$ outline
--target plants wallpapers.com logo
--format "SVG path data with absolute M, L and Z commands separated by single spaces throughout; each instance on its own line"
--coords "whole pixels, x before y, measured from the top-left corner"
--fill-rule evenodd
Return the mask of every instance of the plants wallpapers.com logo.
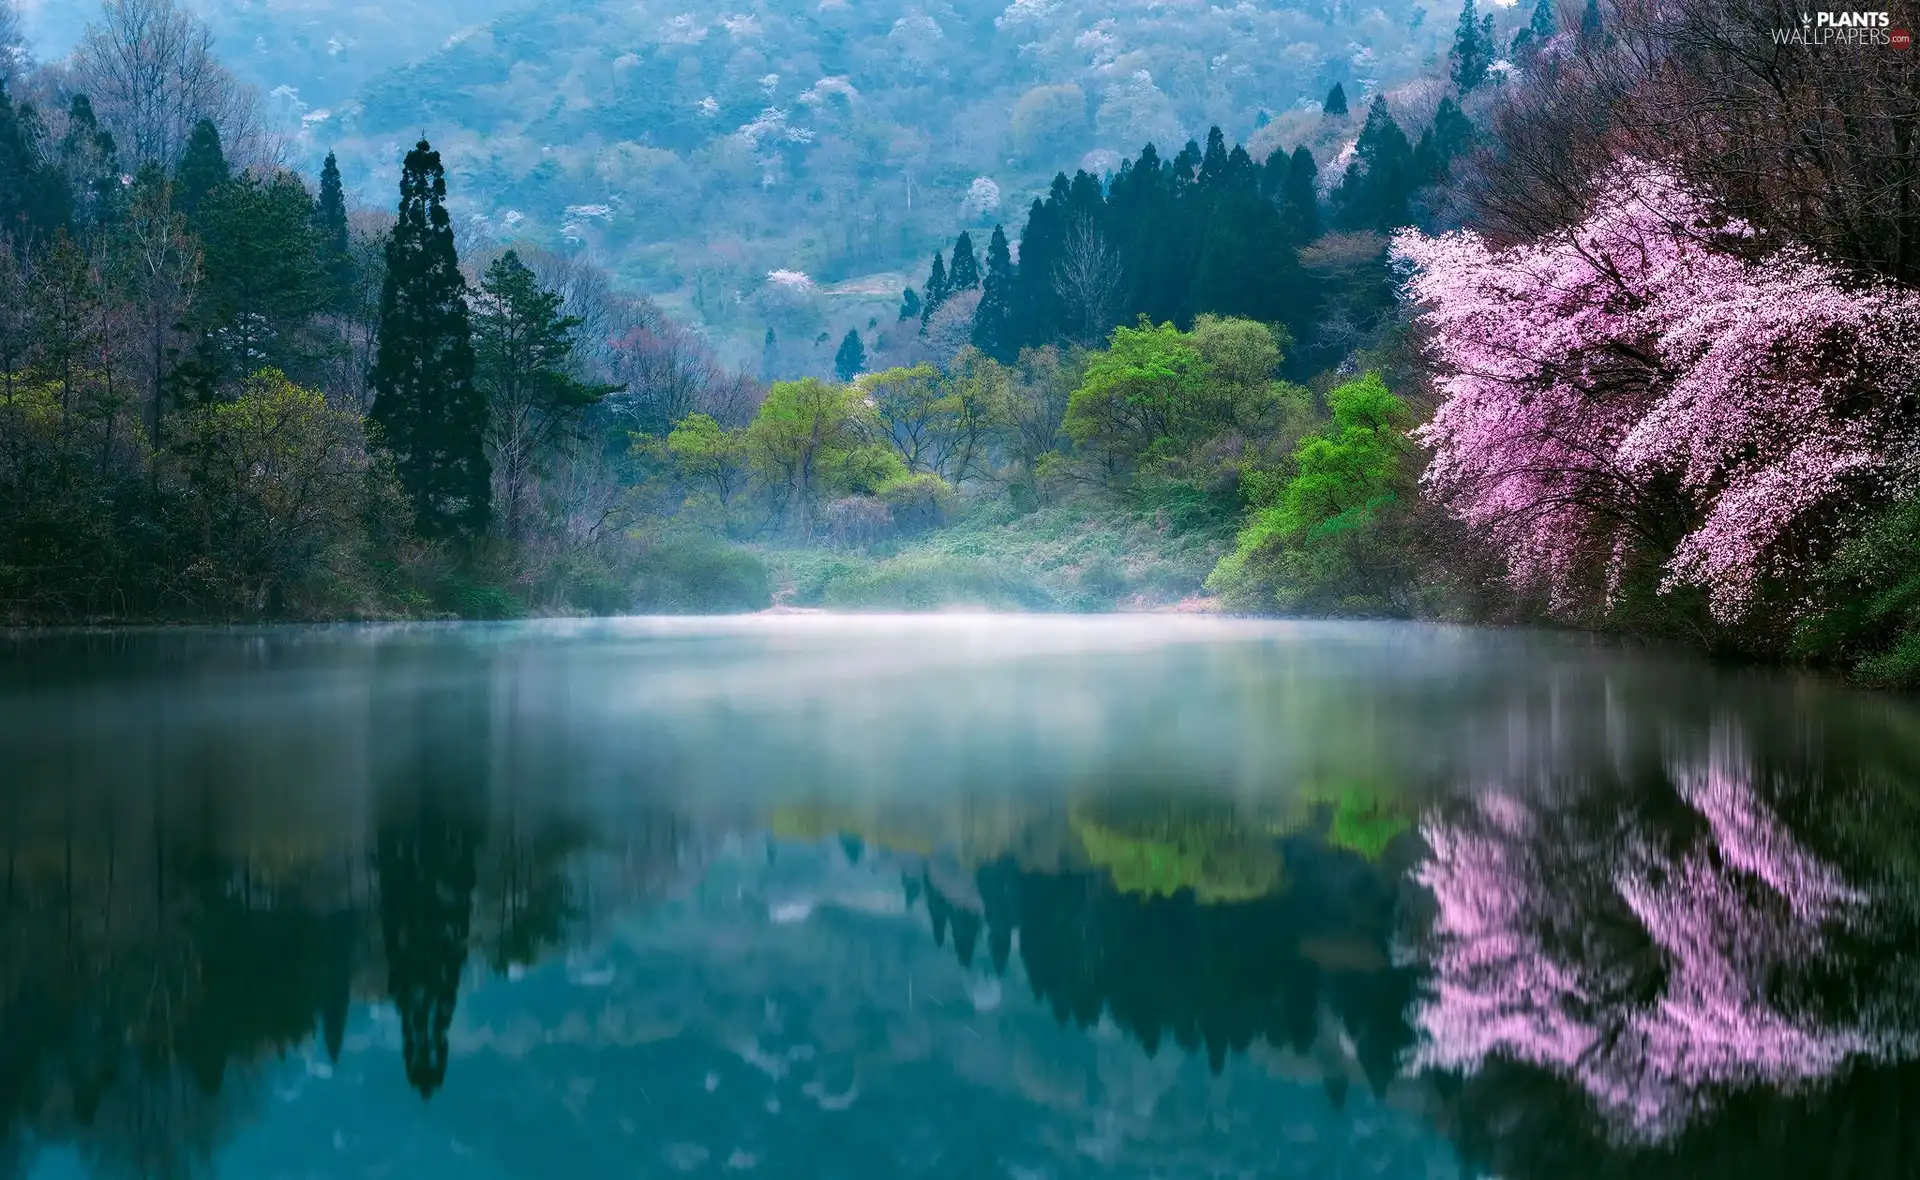
M 1908 29 L 1893 27 L 1891 13 L 1886 11 L 1803 12 L 1800 26 L 1774 30 L 1773 38 L 1775 45 L 1794 45 L 1810 47 L 1884 47 L 1903 50 L 1911 47 L 1912 37 Z

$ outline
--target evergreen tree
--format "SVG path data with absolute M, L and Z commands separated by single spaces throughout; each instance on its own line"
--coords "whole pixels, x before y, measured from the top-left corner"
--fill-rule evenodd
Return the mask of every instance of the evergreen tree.
M 17 248 L 24 248 L 30 241 L 46 237 L 70 222 L 70 191 L 66 178 L 45 157 L 40 122 L 31 104 L 13 105 L 4 86 L 0 84 L 0 234 L 12 238 Z
M 1280 197 L 1283 217 L 1293 241 L 1300 244 L 1312 242 L 1320 236 L 1317 178 L 1317 167 L 1311 151 L 1301 143 L 1287 160 L 1287 169 Z
M 314 213 L 320 262 L 331 288 L 331 301 L 336 310 L 344 310 L 351 300 L 356 283 L 355 269 L 351 258 L 349 226 L 342 182 L 335 155 L 331 150 L 325 160 L 321 174 L 318 198 Z
M 1475 0 L 1464 0 L 1450 56 L 1450 75 L 1458 93 L 1465 95 L 1485 80 L 1491 61 L 1489 34 L 1485 34 L 1476 12 Z
M 950 292 L 948 275 L 942 254 L 936 251 L 929 276 L 924 288 L 925 293 L 922 305 L 921 320 L 923 328 L 945 300 Z
M 1216 125 L 1210 127 L 1202 156 L 1197 179 L 1202 189 L 1213 189 L 1221 184 L 1228 165 L 1229 153 L 1225 145 L 1223 131 Z
M 1348 101 L 1342 84 L 1336 82 L 1332 87 L 1323 103 L 1323 113 L 1332 116 L 1346 116 L 1349 112 Z
M 962 231 L 954 243 L 951 265 L 948 270 L 948 293 L 952 294 L 975 289 L 980 285 L 980 270 L 970 232 Z
M 1587 0 L 1581 16 L 1579 32 L 1582 39 L 1591 39 L 1599 36 L 1603 30 L 1603 22 L 1598 0 Z
M 440 155 L 423 138 L 405 158 L 397 220 L 387 244 L 376 357 L 369 380 L 376 393 L 369 419 L 383 445 L 394 454 L 401 483 L 414 504 L 416 530 L 422 537 L 477 539 L 489 520 L 491 471 L 485 452 L 489 405 L 475 385 L 470 316 L 446 204 L 446 184 Z
M 202 286 L 192 325 L 198 332 L 193 366 L 181 376 L 203 399 L 210 399 L 218 390 L 267 366 L 296 374 L 307 357 L 305 330 L 311 317 L 326 306 L 332 294 L 318 264 L 309 193 L 296 176 L 284 173 L 267 182 L 249 176 L 225 183 L 200 199 L 197 218 L 203 246 Z
M 773 328 L 769 326 L 766 331 L 763 344 L 760 373 L 761 382 L 766 383 L 773 381 L 779 369 L 779 347 L 777 337 Z
M 1059 254 L 1059 230 L 1054 210 L 1043 199 L 1034 199 L 1020 237 L 1021 265 L 1015 270 L 1011 314 L 1016 337 L 1012 346 L 1043 345 L 1054 340 L 1059 322 L 1058 300 L 1053 284 L 1053 273 Z M 1056 177 L 1056 184 L 1065 187 L 1064 175 Z
M 1542 42 L 1551 37 L 1558 31 L 1558 23 L 1554 0 L 1537 0 L 1528 28 L 1536 40 Z
M 1205 163 L 1202 168 L 1202 195 L 1207 204 L 1206 222 L 1200 241 L 1188 305 L 1189 317 L 1209 313 L 1274 322 L 1289 318 L 1284 299 L 1299 287 L 1293 273 L 1298 264 L 1278 209 L 1259 193 L 1257 172 L 1245 150 L 1238 145 L 1225 155 L 1209 183 Z
M 201 207 L 208 196 L 231 180 L 231 170 L 225 157 L 218 129 L 211 120 L 203 118 L 194 126 L 177 170 L 174 188 L 177 207 L 191 219 L 197 218 Z
M 976 310 L 972 332 L 972 344 L 985 354 L 1003 363 L 1011 363 L 1018 354 L 1018 327 L 1014 320 L 1015 273 L 1008 241 L 1001 226 L 996 225 L 989 242 L 981 302 Z
M 544 473 L 546 460 L 563 448 L 580 416 L 617 388 L 583 382 L 573 375 L 575 334 L 584 321 L 562 313 L 562 296 L 544 288 L 512 249 L 490 264 L 480 286 L 480 310 L 474 321 L 475 381 L 489 403 L 490 439 L 504 502 L 499 506 L 508 538 L 516 540 L 523 536 L 533 479 Z
M 1407 202 L 1414 184 L 1412 150 L 1405 136 L 1392 117 L 1383 96 L 1375 96 L 1351 160 L 1334 199 L 1342 229 L 1387 232 L 1409 223 Z
M 866 365 L 866 352 L 860 336 L 856 330 L 850 328 L 840 343 L 834 359 L 835 374 L 842 383 L 850 382 L 864 370 Z
M 74 196 L 73 219 L 76 231 L 83 236 L 101 232 L 118 221 L 126 203 L 120 178 L 120 163 L 114 138 L 98 124 L 89 96 L 78 94 L 71 98 L 67 129 L 60 143 L 60 167 Z
M 911 287 L 905 287 L 902 292 L 902 302 L 897 322 L 904 322 L 919 318 L 921 311 L 921 301 L 917 292 Z

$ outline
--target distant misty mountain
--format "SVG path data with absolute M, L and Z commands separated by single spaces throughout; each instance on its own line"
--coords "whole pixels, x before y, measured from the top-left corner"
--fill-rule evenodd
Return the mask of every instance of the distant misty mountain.
M 809 334 L 888 314 L 903 282 L 922 278 L 930 254 L 962 228 L 1005 221 L 1011 234 L 1057 169 L 1108 171 L 1152 140 L 1168 154 L 1215 123 L 1259 154 L 1313 137 L 1318 101 L 1336 81 L 1354 96 L 1406 82 L 1443 50 L 1459 7 L 1453 0 L 1240 0 L 733 0 L 723 7 L 689 0 L 463 0 L 458 4 L 402 0 L 192 0 L 214 27 L 231 66 L 267 94 L 269 109 L 298 134 L 297 163 L 311 172 L 328 149 L 338 150 L 348 182 L 370 201 L 387 204 L 403 151 L 424 130 L 447 157 L 455 206 L 475 234 L 583 248 L 679 313 L 755 347 L 768 323 Z M 37 0 L 28 14 L 35 40 L 71 38 L 87 5 Z M 789 290 L 765 291 L 770 270 L 799 271 L 827 289 L 822 307 L 794 319 Z

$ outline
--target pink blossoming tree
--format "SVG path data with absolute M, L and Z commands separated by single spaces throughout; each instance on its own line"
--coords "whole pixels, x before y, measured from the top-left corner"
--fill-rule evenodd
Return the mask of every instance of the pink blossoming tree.
M 1699 586 L 1722 622 L 1745 616 L 1766 579 L 1806 574 L 1843 530 L 1848 507 L 1910 489 L 1920 451 L 1920 295 L 1855 281 L 1797 247 L 1774 248 L 1660 167 L 1627 159 L 1601 184 L 1587 219 L 1556 236 L 1500 249 L 1467 232 L 1435 237 L 1404 230 L 1394 238 L 1393 256 L 1410 274 L 1405 287 L 1425 329 L 1444 401 L 1417 437 L 1433 449 L 1427 490 L 1502 549 L 1515 582 L 1547 591 L 1555 607 L 1571 612 L 1595 589 L 1610 596 L 1629 557 L 1649 553 L 1665 565 L 1663 588 Z

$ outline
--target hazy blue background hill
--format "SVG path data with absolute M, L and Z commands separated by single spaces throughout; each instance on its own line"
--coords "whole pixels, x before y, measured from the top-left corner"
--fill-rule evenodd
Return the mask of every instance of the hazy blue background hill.
M 399 156 L 424 129 L 447 158 L 456 211 L 473 234 L 580 247 L 684 318 L 706 324 L 739 361 L 756 355 L 760 334 L 793 291 L 766 283 L 771 270 L 802 271 L 820 285 L 819 330 L 839 330 L 889 312 L 906 282 L 921 283 L 929 255 L 960 229 L 1006 221 L 1012 234 L 1056 170 L 1108 170 L 1152 140 L 1168 154 L 1216 124 L 1257 154 L 1319 135 L 1317 103 L 1336 80 L 1355 95 L 1408 82 L 1445 47 L 1455 9 L 1423 0 L 1212 4 L 1209 0 L 860 0 L 743 0 L 724 9 L 684 0 L 368 4 L 354 0 L 196 0 L 231 68 L 258 88 L 293 139 L 290 163 L 311 174 L 327 150 L 338 150 L 348 187 L 370 203 L 389 204 Z M 93 10 L 90 4 L 29 0 L 25 25 L 42 60 L 66 53 Z

